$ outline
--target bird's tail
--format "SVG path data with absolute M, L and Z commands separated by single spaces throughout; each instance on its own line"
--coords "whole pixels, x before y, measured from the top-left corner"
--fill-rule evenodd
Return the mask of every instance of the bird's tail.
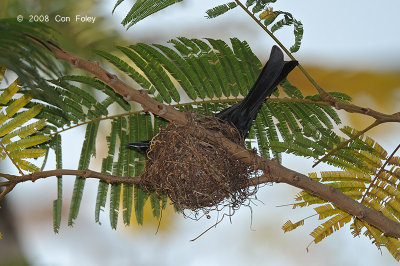
M 269 59 L 252 87 L 244 100 L 229 108 L 224 110 L 216 115 L 217 117 L 230 122 L 237 128 L 243 137 L 246 137 L 253 121 L 266 98 L 270 96 L 276 89 L 278 84 L 283 81 L 290 72 L 297 66 L 298 62 L 296 61 L 284 61 L 284 57 L 282 51 L 277 46 L 273 46 Z

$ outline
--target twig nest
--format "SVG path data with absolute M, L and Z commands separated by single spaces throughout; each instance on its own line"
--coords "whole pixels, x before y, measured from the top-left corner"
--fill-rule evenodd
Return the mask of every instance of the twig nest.
M 159 132 L 152 140 L 145 169 L 141 177 L 142 182 L 141 187 L 149 191 L 154 191 L 158 194 L 166 194 L 180 211 L 187 209 L 197 212 L 201 210 L 206 212 L 224 206 L 229 206 L 236 209 L 256 191 L 248 189 L 248 179 L 251 169 L 248 165 L 232 157 L 224 148 L 190 134 L 192 128 L 204 129 L 221 132 L 223 136 L 240 145 L 245 145 L 237 130 L 228 123 L 214 117 L 207 117 L 191 113 L 189 117 L 190 123 L 186 125 L 170 124 Z

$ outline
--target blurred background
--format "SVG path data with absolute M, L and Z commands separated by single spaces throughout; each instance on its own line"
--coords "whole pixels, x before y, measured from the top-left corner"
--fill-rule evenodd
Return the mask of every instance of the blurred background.
M 1 202 L 0 217 L 0 232 L 4 233 L 0 244 L 0 265 L 9 265 L 6 260 L 16 253 L 20 260 L 13 265 L 179 265 L 392 265 L 398 264 L 386 250 L 379 251 L 366 237 L 353 238 L 348 226 L 316 245 L 312 245 L 306 250 L 313 238 L 308 235 L 319 223 L 313 219 L 306 220 L 306 225 L 292 232 L 284 234 L 280 226 L 289 219 L 295 221 L 313 214 L 312 209 L 292 210 L 290 206 L 282 207 L 277 206 L 293 203 L 293 199 L 299 190 L 284 184 L 266 185 L 258 190 L 256 205 L 251 208 L 242 207 L 231 219 L 225 218 L 221 223 L 194 242 L 190 241 L 215 223 L 221 217 L 216 213 L 211 213 L 211 218 L 198 221 L 183 218 L 170 208 L 163 213 L 160 228 L 157 233 L 158 221 L 151 217 L 150 212 L 145 216 L 144 226 L 133 225 L 129 227 L 119 224 L 117 230 L 110 229 L 107 208 L 102 216 L 101 225 L 94 223 L 94 208 L 96 203 L 97 181 L 87 180 L 79 216 L 73 227 L 66 226 L 69 201 L 72 193 L 74 178 L 65 176 L 62 226 L 59 234 L 54 234 L 52 226 L 52 202 L 56 197 L 56 178 L 21 184 Z M 304 36 L 300 50 L 295 56 L 325 90 L 344 92 L 352 96 L 356 104 L 390 113 L 398 112 L 400 99 L 400 41 L 398 13 L 400 4 L 398 0 L 374 1 L 357 0 L 351 1 L 283 0 L 271 5 L 276 9 L 291 12 L 296 19 L 301 20 L 304 26 Z M 111 14 L 115 1 L 99 0 L 69 0 L 65 1 L 43 0 L 1 0 L 0 5 L 0 18 L 39 14 L 84 15 L 97 17 L 95 23 L 51 23 L 60 33 L 59 44 L 83 57 L 94 58 L 91 48 L 112 51 L 115 46 L 138 42 L 165 44 L 169 39 L 180 36 L 191 38 L 218 38 L 228 41 L 231 36 L 246 41 L 265 64 L 273 42 L 260 27 L 238 8 L 211 21 L 205 18 L 205 10 L 228 1 L 204 1 L 186 0 L 140 22 L 126 31 L 120 23 L 130 8 L 132 1 L 125 1 Z M 64 135 L 63 158 L 64 168 L 77 169 L 84 128 L 75 128 Z M 382 125 L 369 133 L 390 153 L 399 143 L 399 125 Z M 305 174 L 331 168 L 321 165 L 312 170 L 313 161 L 285 155 L 282 162 L 285 166 Z M 294 71 L 288 78 L 307 95 L 317 93 L 299 72 Z M 373 121 L 363 116 L 342 114 L 343 121 L 360 130 Z M 292 28 L 278 31 L 277 35 L 287 48 L 293 44 Z M 7 173 L 15 171 L 11 165 L 1 161 L 0 171 Z M 97 142 L 98 154 L 106 153 L 106 143 Z M 90 168 L 100 170 L 100 160 L 93 159 Z

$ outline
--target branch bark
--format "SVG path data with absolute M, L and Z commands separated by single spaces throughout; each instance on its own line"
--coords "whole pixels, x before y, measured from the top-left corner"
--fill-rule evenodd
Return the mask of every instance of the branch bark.
M 101 180 L 109 184 L 130 184 L 137 185 L 140 181 L 140 177 L 133 177 L 127 176 L 125 177 L 106 174 L 90 170 L 84 170 L 62 169 L 58 169 L 54 170 L 44 171 L 18 176 L 14 175 L 8 175 L 0 173 L 0 177 L 4 177 L 10 181 L 0 182 L 0 186 L 6 186 L 15 185 L 23 182 L 30 181 L 35 182 L 36 180 L 45 178 L 53 176 L 59 176 L 68 175 L 79 176 L 85 178 L 93 178 Z
M 376 227 L 387 235 L 398 238 L 400 237 L 400 224 L 386 217 L 380 212 L 369 208 L 352 199 L 334 188 L 318 182 L 302 174 L 287 168 L 281 165 L 276 161 L 267 159 L 257 155 L 234 143 L 225 138 L 222 134 L 199 129 L 192 127 L 190 133 L 207 139 L 212 143 L 223 146 L 234 157 L 253 166 L 254 170 L 262 170 L 265 175 L 250 180 L 250 185 L 256 185 L 268 182 L 282 182 L 297 187 L 332 203 L 339 208 L 360 219 Z M 99 79 L 111 87 L 127 100 L 139 102 L 144 109 L 175 123 L 184 124 L 188 122 L 186 115 L 168 106 L 164 105 L 149 97 L 146 91 L 142 90 L 137 90 L 124 83 L 115 75 L 108 72 L 99 66 L 98 62 L 90 62 L 60 48 L 52 43 L 48 43 L 55 56 L 70 63 L 74 67 L 82 69 L 94 75 Z M 101 179 L 109 183 L 126 183 L 133 184 L 138 182 L 138 178 L 111 176 L 88 170 L 53 170 L 22 176 L 22 180 L 34 180 L 52 175 L 69 174 Z M 378 112 L 352 105 L 340 104 L 336 107 L 354 112 L 361 112 L 377 118 L 388 118 L 387 116 Z M 385 121 L 400 121 L 400 113 Z M 15 178 L 10 183 L 15 184 Z

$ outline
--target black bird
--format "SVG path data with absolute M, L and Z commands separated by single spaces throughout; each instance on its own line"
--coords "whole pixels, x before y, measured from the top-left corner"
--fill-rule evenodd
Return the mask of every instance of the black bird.
M 223 110 L 215 115 L 216 117 L 229 122 L 236 128 L 237 128 L 240 134 L 243 139 L 247 137 L 252 123 L 265 100 L 277 89 L 277 85 L 282 82 L 291 71 L 297 66 L 298 62 L 296 61 L 284 61 L 284 57 L 282 52 L 275 44 L 272 48 L 269 60 L 264 67 L 259 76 L 247 95 L 243 100 L 228 108 Z M 127 143 L 127 147 L 143 154 L 147 154 L 147 151 L 150 145 L 150 141 L 140 141 L 142 142 Z

